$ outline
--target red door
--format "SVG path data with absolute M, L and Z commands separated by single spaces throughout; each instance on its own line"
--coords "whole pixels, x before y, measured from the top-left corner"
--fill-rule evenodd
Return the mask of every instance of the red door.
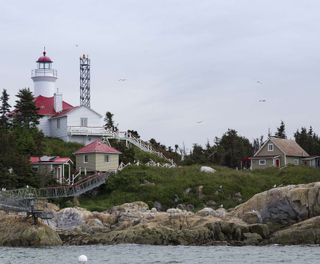
M 278 159 L 276 159 L 276 167 L 278 167 L 279 169 L 280 165 L 280 160 Z

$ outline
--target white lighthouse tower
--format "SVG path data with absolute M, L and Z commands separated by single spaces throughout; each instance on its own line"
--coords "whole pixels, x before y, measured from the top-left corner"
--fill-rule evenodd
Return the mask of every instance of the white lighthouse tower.
M 50 97 L 54 96 L 55 91 L 56 91 L 55 87 L 55 83 L 57 79 L 57 71 L 51 67 L 53 62 L 47 55 L 46 57 L 46 52 L 44 49 L 43 54 L 43 56 L 39 57 L 37 61 L 37 69 L 33 70 L 32 69 L 31 79 L 33 80 L 34 84 L 34 96 L 37 97 L 39 96 Z

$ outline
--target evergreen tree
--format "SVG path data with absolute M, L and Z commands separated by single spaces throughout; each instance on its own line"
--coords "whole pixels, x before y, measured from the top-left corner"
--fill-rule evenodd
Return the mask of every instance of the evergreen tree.
M 4 128 L 5 129 L 9 128 L 10 123 L 9 122 L 9 118 L 8 116 L 10 112 L 10 107 L 8 100 L 9 102 L 9 96 L 6 90 L 7 89 L 3 89 L 2 94 L 0 98 L 1 103 L 0 110 L 0 128 Z
M 280 125 L 281 126 L 277 128 L 277 133 L 276 131 L 275 136 L 281 138 L 285 139 L 286 138 L 285 125 L 283 121 L 281 121 Z
M 16 100 L 15 110 L 14 111 L 13 123 L 15 127 L 20 127 L 28 129 L 31 128 L 36 128 L 36 127 L 39 123 L 40 117 L 37 113 L 38 109 L 35 104 L 33 95 L 32 95 L 31 91 L 27 88 L 20 90 L 17 95 L 18 100 Z
M 113 115 L 110 111 L 106 112 L 105 119 L 104 117 L 105 124 L 104 126 L 106 130 L 109 130 L 113 132 L 117 132 L 118 130 L 117 126 L 114 125 L 114 121 L 113 119 L 114 113 Z
M 294 135 L 296 142 L 310 155 L 319 155 L 320 153 L 320 139 L 318 135 L 313 132 L 313 128 L 311 126 L 307 132 L 307 128 L 303 127 L 299 130 L 298 129 Z

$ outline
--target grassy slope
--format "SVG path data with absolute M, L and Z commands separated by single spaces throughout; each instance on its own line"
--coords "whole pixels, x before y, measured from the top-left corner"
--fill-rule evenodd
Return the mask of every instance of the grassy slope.
M 215 201 L 218 205 L 223 204 L 225 208 L 233 207 L 240 202 L 235 199 L 234 194 L 238 192 L 242 194 L 243 201 L 247 200 L 255 194 L 271 188 L 276 184 L 277 186 L 281 184 L 285 185 L 320 181 L 320 170 L 304 167 L 289 167 L 281 170 L 273 169 L 269 169 L 261 171 L 238 171 L 225 168 L 217 168 L 216 174 L 208 174 L 199 172 L 199 166 L 191 166 L 172 169 L 149 167 L 130 167 L 111 177 L 106 185 L 100 189 L 100 194 L 96 197 L 81 197 L 80 202 L 81 206 L 91 210 L 104 210 L 114 205 L 140 200 L 147 202 L 151 208 L 154 202 L 158 201 L 166 208 L 175 206 L 180 203 L 193 204 L 196 208 L 200 208 L 204 206 L 206 202 L 210 200 Z M 203 192 L 204 196 L 199 198 L 197 187 L 203 185 Z M 186 188 L 191 188 L 189 194 L 185 193 Z M 142 185 L 147 182 L 155 184 Z M 178 197 L 179 201 L 173 201 Z

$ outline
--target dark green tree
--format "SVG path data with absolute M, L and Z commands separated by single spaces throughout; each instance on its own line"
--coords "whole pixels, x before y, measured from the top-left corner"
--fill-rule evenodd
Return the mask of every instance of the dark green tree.
M 285 139 L 286 138 L 285 125 L 283 121 L 281 121 L 280 125 L 277 129 L 277 133 L 276 131 L 275 136 L 281 138 Z
M 319 155 L 320 153 L 320 139 L 318 135 L 313 132 L 313 128 L 311 126 L 308 131 L 305 127 L 302 127 L 299 131 L 298 129 L 294 135 L 296 141 L 304 150 L 308 152 L 309 155 Z
M 10 108 L 11 106 L 9 104 L 9 96 L 6 90 L 7 89 L 3 89 L 2 94 L 0 98 L 1 105 L 0 106 L 0 128 L 7 129 L 8 129 L 10 125 L 9 118 Z
M 113 132 L 117 132 L 119 127 L 115 126 L 113 118 L 114 114 L 110 113 L 112 112 L 107 111 L 104 119 L 105 123 L 104 127 L 105 127 L 106 130 L 109 130 Z
M 214 160 L 217 164 L 234 168 L 238 167 L 239 168 L 241 164 L 242 159 L 253 155 L 253 147 L 248 139 L 244 137 L 239 136 L 236 130 L 232 129 L 228 129 L 228 131 L 220 138 L 222 139 L 216 138 L 215 141 L 215 145 L 213 146 L 214 150 Z
M 39 110 L 36 106 L 34 102 L 34 98 L 31 92 L 28 88 L 25 88 L 20 90 L 17 95 L 18 100 L 16 100 L 16 103 L 14 111 L 13 120 L 13 125 L 16 127 L 20 127 L 28 129 L 31 128 L 35 128 L 39 124 L 40 116 L 39 116 L 37 111 Z
M 127 130 L 127 133 L 136 138 L 140 138 L 140 137 L 139 133 L 135 130 Z

